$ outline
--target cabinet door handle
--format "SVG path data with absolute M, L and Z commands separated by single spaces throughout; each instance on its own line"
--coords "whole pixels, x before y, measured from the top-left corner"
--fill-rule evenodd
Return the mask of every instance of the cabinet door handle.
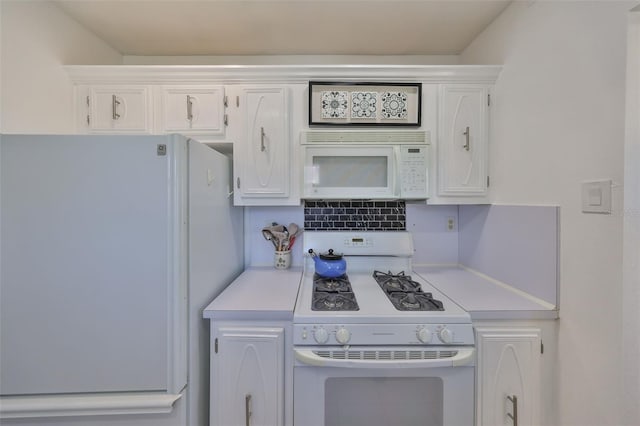
M 189 95 L 188 94 L 186 98 L 187 106 L 187 120 L 191 122 L 193 119 L 193 103 L 192 99 L 194 99 Z
M 517 397 L 518 396 L 515 395 L 511 396 L 507 396 L 507 398 L 512 404 L 512 413 L 507 413 L 507 416 L 512 419 L 513 423 L 513 426 L 518 426 L 518 420 L 517 401 Z
M 264 127 L 261 127 L 261 152 L 263 152 L 266 150 L 265 141 L 265 134 Z
M 115 94 L 113 94 L 112 97 L 112 119 L 117 121 L 120 117 L 120 115 L 117 110 L 119 105 L 121 104 L 120 102 Z
M 247 394 L 245 397 L 245 414 L 246 426 L 250 426 L 252 413 L 251 410 L 251 394 Z
M 467 151 L 471 150 L 470 149 L 470 128 L 471 127 L 467 126 L 465 132 L 462 134 L 466 136 L 466 142 L 463 146 L 463 148 Z

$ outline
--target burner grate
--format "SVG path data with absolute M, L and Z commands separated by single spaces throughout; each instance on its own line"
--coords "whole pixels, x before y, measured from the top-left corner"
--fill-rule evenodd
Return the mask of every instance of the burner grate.
M 328 278 L 319 276 L 316 272 L 313 279 L 314 291 L 327 292 L 353 292 L 347 275 L 345 274 L 341 276 L 333 278 Z
M 396 309 L 403 311 L 443 311 L 444 309 L 442 302 L 433 298 L 431 293 L 424 292 L 418 282 L 412 280 L 410 275 L 406 275 L 403 270 L 397 274 L 392 274 L 390 271 L 386 273 L 378 271 L 373 271 L 373 277 L 383 290 Z
M 312 310 L 317 311 L 357 311 L 359 308 L 353 292 L 329 292 L 315 291 L 313 296 L 312 305 Z
M 315 273 L 313 280 L 313 295 L 311 305 L 313 311 L 358 311 L 359 307 L 357 302 L 347 275 L 345 274 L 341 276 L 333 278 L 322 277 Z

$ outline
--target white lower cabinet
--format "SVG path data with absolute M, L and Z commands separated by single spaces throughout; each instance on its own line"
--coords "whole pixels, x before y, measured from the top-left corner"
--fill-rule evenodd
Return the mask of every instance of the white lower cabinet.
M 284 328 L 258 325 L 254 326 L 230 323 L 213 325 L 211 340 L 211 405 L 210 426 L 283 426 L 285 402 L 284 381 L 285 350 Z
M 541 424 L 541 381 L 542 371 L 541 362 L 542 354 L 541 329 L 533 327 L 476 327 L 477 362 L 477 401 L 476 420 L 477 426 L 536 426 Z

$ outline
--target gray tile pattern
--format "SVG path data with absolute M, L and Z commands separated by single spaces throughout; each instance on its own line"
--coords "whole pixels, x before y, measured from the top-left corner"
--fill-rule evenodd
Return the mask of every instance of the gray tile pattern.
M 323 200 L 309 200 L 304 202 L 304 229 L 311 231 L 332 231 L 349 230 L 372 231 L 391 231 L 406 230 L 406 209 L 404 201 L 381 201 L 359 200 L 327 201 Z

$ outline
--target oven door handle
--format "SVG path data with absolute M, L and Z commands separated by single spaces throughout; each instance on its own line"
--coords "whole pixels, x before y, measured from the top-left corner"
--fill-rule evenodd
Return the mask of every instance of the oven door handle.
M 387 359 L 383 360 L 375 359 L 341 359 L 323 357 L 316 354 L 313 349 L 305 349 L 295 348 L 294 351 L 296 360 L 303 364 L 318 367 L 338 367 L 361 368 L 387 369 L 404 368 L 426 368 L 455 367 L 473 365 L 475 354 L 475 348 L 469 348 L 457 349 L 457 354 L 451 357 L 431 359 Z

